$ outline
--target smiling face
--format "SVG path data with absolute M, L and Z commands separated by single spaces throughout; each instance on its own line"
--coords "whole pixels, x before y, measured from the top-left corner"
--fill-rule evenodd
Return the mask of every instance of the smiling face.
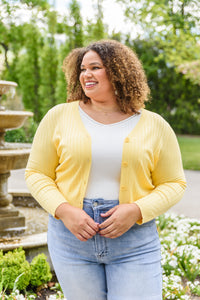
M 100 57 L 95 51 L 88 51 L 84 56 L 81 65 L 81 70 L 80 77 L 79 77 L 82 88 L 84 91 L 87 97 L 88 97 L 92 100 L 101 100 L 105 101 L 107 99 L 113 98 L 114 96 L 114 91 L 110 82 L 107 75 L 106 70 Z

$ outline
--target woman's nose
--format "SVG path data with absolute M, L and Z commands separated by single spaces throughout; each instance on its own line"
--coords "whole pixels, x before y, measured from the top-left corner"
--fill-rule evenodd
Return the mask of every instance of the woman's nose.
M 90 69 L 86 69 L 84 75 L 88 77 L 91 77 L 92 75 L 92 73 Z

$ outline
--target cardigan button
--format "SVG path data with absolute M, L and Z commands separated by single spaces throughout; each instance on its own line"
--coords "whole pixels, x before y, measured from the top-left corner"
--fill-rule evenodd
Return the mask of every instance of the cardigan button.
M 124 161 L 123 163 L 122 161 L 122 166 L 125 167 L 129 166 L 128 165 L 128 163 Z
M 125 186 L 121 186 L 121 190 L 124 191 L 126 190 L 126 187 Z
M 129 137 L 125 138 L 125 143 L 129 143 L 129 138 L 127 138 Z

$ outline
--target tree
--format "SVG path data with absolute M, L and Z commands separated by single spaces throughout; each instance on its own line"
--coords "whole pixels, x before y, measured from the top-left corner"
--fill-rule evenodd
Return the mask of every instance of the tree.
M 198 0 L 158 0 L 119 0 L 117 1 L 126 4 L 125 14 L 129 20 L 140 26 L 143 31 L 143 39 L 153 39 L 155 43 L 158 41 L 160 50 L 158 55 L 158 59 L 165 56 L 165 60 L 173 65 L 177 66 L 186 61 L 196 60 L 196 59 L 200 58 L 200 53 L 198 44 L 200 33 L 200 17 L 199 19 L 200 3 Z
M 20 91 L 25 108 L 34 112 L 34 118 L 38 123 L 46 111 L 51 107 L 57 103 L 56 96 L 56 87 L 58 63 L 58 52 L 55 39 L 55 35 L 57 30 L 57 13 L 51 9 L 47 1 L 45 0 L 35 0 L 33 1 L 23 1 L 10 4 L 9 2 L 4 1 L 2 8 L 2 16 L 0 20 L 0 35 L 5 55 L 5 64 L 6 68 L 3 74 L 4 78 L 8 80 L 15 80 L 19 85 L 18 91 Z M 22 19 L 18 20 L 17 17 L 17 12 L 22 7 L 30 17 L 30 21 L 26 23 Z M 8 60 L 8 53 L 11 53 Z
M 56 92 L 56 103 L 64 102 L 67 98 L 66 87 L 66 82 L 64 74 L 62 70 L 62 65 L 64 59 L 72 49 L 79 47 L 83 47 L 85 35 L 84 34 L 84 27 L 79 4 L 77 0 L 72 0 L 69 5 L 69 13 L 63 16 L 63 18 L 57 25 L 57 32 L 65 36 L 65 41 L 59 46 L 58 57 L 57 55 L 58 61 L 57 75 Z
M 128 19 L 136 25 L 140 25 L 140 33 L 137 41 L 133 42 L 130 37 L 126 41 L 135 46 L 144 64 L 152 94 L 152 102 L 146 106 L 150 109 L 160 113 L 168 120 L 177 132 L 182 133 L 194 133 L 199 134 L 200 130 L 200 104 L 198 99 L 200 98 L 199 87 L 189 80 L 194 78 L 185 66 L 192 65 L 197 75 L 198 65 L 196 62 L 200 60 L 199 42 L 200 28 L 200 21 L 198 13 L 200 10 L 200 2 L 196 0 L 140 0 L 117 0 L 126 5 L 125 13 Z
M 100 40 L 108 37 L 107 33 L 108 29 L 106 25 L 104 24 L 103 19 L 103 0 L 96 0 L 97 2 L 95 6 L 96 14 L 95 13 L 95 18 L 96 22 L 94 22 L 90 20 L 87 21 L 86 31 L 87 39 L 86 38 L 87 43 L 90 42 Z
M 80 6 L 77 0 L 72 0 L 69 6 L 70 10 L 68 22 L 71 25 L 66 26 L 66 34 L 68 35 L 69 43 L 69 48 L 72 49 L 79 47 L 82 47 L 83 45 L 84 38 L 83 37 L 83 24 L 82 17 L 80 11 Z
M 41 100 L 42 105 L 41 110 L 43 115 L 52 107 L 57 104 L 56 94 L 57 76 L 57 71 L 59 62 L 58 59 L 58 51 L 55 39 L 55 36 L 57 28 L 57 13 L 53 10 L 49 11 L 46 11 L 45 15 L 47 19 L 48 28 L 46 33 L 44 37 L 44 44 L 41 50 L 40 59 L 40 73 L 41 83 L 39 87 L 39 97 Z
M 200 60 L 198 60 L 194 61 L 186 62 L 180 65 L 177 69 L 180 73 L 184 74 L 184 76 L 188 79 L 189 79 L 195 84 L 196 84 L 200 85 Z
M 8 57 L 8 52 L 12 52 L 13 56 L 18 56 L 19 52 L 23 46 L 25 41 L 23 33 L 23 27 L 25 22 L 16 14 L 20 12 L 20 10 L 26 10 L 28 14 L 31 11 L 35 12 L 34 18 L 38 19 L 37 16 L 38 11 L 44 10 L 49 8 L 48 0 L 31 0 L 33 1 L 28 0 L 14 1 L 4 0 L 0 2 L 0 53 L 4 53 L 5 66 L 8 72 L 9 72 L 10 65 Z M 12 72 L 9 73 L 12 74 Z
M 19 60 L 17 66 L 17 82 L 19 83 L 19 87 L 21 92 L 24 105 L 26 109 L 33 111 L 34 115 L 34 119 L 39 122 L 42 116 L 41 101 L 39 94 L 39 88 L 41 83 L 40 68 L 40 58 L 43 42 L 41 34 L 36 25 L 34 21 L 31 23 L 25 25 L 24 28 L 25 46 L 24 53 L 20 55 Z
M 1 3 L 0 18 L 0 35 L 2 48 L 4 49 L 5 65 L 5 69 L 2 75 L 4 79 L 16 81 L 19 85 L 18 89 L 22 96 L 22 100 L 26 109 L 33 111 L 35 120 L 38 121 L 41 119 L 42 113 L 39 94 L 40 78 L 40 55 L 43 44 L 42 34 L 40 29 L 38 28 L 39 12 L 49 8 L 47 0 L 43 0 L 12 2 L 5 0 Z M 26 9 L 26 13 L 30 15 L 30 23 L 27 23 L 17 16 L 21 12 Z
M 21 46 L 22 45 L 24 41 L 23 34 L 23 26 L 20 24 L 16 24 L 16 19 L 11 17 L 15 14 L 15 12 L 18 7 L 17 5 L 13 5 L 9 2 L 3 1 L 4 2 L 0 2 L 0 53 L 2 53 L 4 57 L 4 66 L 6 70 L 8 76 L 11 81 L 13 78 L 13 67 L 12 69 L 9 61 L 8 54 L 12 52 L 16 63 L 18 57 Z
M 200 91 L 198 86 L 191 83 L 190 80 L 186 79 L 183 74 L 177 73 L 176 68 L 166 62 L 164 58 L 158 60 L 154 59 L 158 56 L 159 50 L 156 44 L 151 40 L 136 40 L 132 41 L 127 39 L 127 45 L 133 49 L 138 55 L 143 64 L 151 91 L 151 101 L 146 104 L 146 108 L 161 114 L 171 125 L 177 133 L 182 133 L 199 134 L 200 130 L 200 104 L 198 100 L 200 97 Z

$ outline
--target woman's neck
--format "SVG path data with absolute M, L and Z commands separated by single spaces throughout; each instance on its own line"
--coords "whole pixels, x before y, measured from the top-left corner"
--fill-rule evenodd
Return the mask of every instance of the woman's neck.
M 91 100 L 86 104 L 88 104 L 87 107 L 91 110 L 95 112 L 102 113 L 112 113 L 121 112 L 121 110 L 119 106 L 116 101 L 117 100 L 111 101 L 97 101 Z
M 127 114 L 121 111 L 120 107 L 116 104 L 111 103 L 106 105 L 102 103 L 89 102 L 85 103 L 82 101 L 80 101 L 79 104 L 81 108 L 87 114 L 96 121 L 105 124 L 110 124 L 118 122 L 123 120 L 129 117 L 134 114 Z

